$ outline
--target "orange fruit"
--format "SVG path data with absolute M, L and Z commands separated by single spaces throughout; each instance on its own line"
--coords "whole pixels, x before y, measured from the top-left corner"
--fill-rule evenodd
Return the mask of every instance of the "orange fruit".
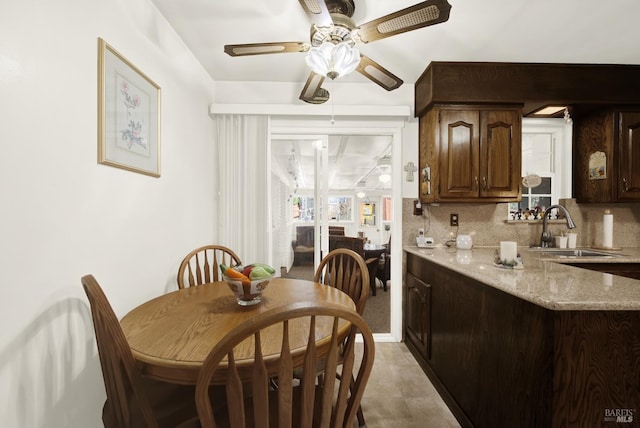
M 227 278 L 243 280 L 248 280 L 249 278 L 236 270 L 232 268 L 227 268 L 224 273 L 224 274 Z

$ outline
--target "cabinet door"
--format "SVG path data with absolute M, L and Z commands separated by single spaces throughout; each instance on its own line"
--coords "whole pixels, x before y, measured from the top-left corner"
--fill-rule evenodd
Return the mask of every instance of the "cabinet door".
M 480 124 L 481 128 L 480 137 L 480 197 L 517 197 L 520 190 L 519 186 L 521 171 L 521 128 L 519 111 L 511 110 L 489 110 L 480 112 Z
M 617 165 L 614 161 L 617 141 L 616 137 L 617 119 L 613 111 L 607 110 L 600 110 L 576 115 L 573 126 L 573 145 L 572 149 L 573 163 L 572 168 L 573 180 L 573 195 L 579 203 L 595 203 L 612 202 L 617 200 L 618 188 L 618 174 Z M 604 153 L 606 159 L 602 175 L 594 174 L 590 165 L 592 156 L 599 152 Z
M 640 200 L 640 112 L 621 112 L 619 117 L 618 166 L 619 169 L 617 181 L 618 192 L 618 200 L 623 201 L 635 201 Z
M 477 198 L 479 194 L 479 139 L 480 125 L 479 112 L 475 110 L 442 110 L 439 117 L 440 153 L 440 196 L 444 198 Z
M 431 349 L 430 342 L 430 322 L 431 286 L 422 281 L 410 273 L 406 273 L 406 280 L 407 292 L 405 309 L 406 329 L 407 337 L 428 361 L 431 357 L 430 353 Z

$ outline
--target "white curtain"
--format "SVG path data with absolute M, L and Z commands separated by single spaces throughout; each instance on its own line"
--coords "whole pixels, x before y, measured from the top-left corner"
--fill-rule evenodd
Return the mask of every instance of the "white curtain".
M 218 193 L 216 207 L 217 242 L 230 248 L 240 257 L 243 263 L 267 262 L 269 258 L 268 235 L 269 230 L 268 215 L 268 189 L 269 175 L 267 170 L 268 162 L 269 117 L 248 115 L 217 115 L 215 119 L 216 125 L 216 158 L 214 164 L 217 170 Z

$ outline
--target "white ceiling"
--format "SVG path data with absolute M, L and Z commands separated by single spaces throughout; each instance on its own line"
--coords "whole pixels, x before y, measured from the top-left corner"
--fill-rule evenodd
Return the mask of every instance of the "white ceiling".
M 640 27 L 637 23 L 640 12 L 640 0 L 448 0 L 452 7 L 449 21 L 358 46 L 363 53 L 404 80 L 405 84 L 413 84 L 431 61 L 483 61 L 640 64 Z M 301 91 L 309 73 L 302 53 L 294 53 L 232 57 L 223 52 L 224 44 L 295 41 L 309 42 L 310 22 L 297 0 L 152 0 L 215 81 L 299 82 Z M 367 179 L 367 174 L 375 169 L 376 160 L 384 155 L 390 143 L 369 137 L 332 138 L 329 148 L 334 160 L 330 188 L 354 189 L 365 178 L 369 186 L 380 187 L 374 179 Z M 361 24 L 421 2 L 417 0 L 355 0 L 354 22 Z M 305 176 L 302 182 L 313 183 L 313 153 L 308 144 L 292 141 L 274 149 L 274 169 L 286 169 L 292 145 L 297 147 Z M 371 91 L 385 91 L 358 73 L 340 78 L 343 83 L 370 83 Z
M 359 46 L 363 53 L 387 68 L 407 83 L 413 84 L 431 61 L 491 61 L 640 64 L 640 27 L 637 23 L 640 12 L 640 3 L 636 0 L 448 0 L 452 7 L 449 21 Z M 310 22 L 297 0 L 152 0 L 215 81 L 245 81 L 300 82 L 301 89 L 309 74 L 303 53 L 262 55 L 232 58 L 223 52 L 223 45 L 260 42 L 309 41 Z M 360 24 L 421 2 L 417 0 L 355 0 L 354 22 Z M 342 82 L 369 82 L 361 74 L 353 73 L 342 78 Z M 372 83 L 373 89 L 383 90 Z
M 331 135 L 328 139 L 328 184 L 330 190 L 344 190 L 363 189 L 368 191 L 375 190 L 382 191 L 390 189 L 392 183 L 382 183 L 379 179 L 380 173 L 386 168 L 378 166 L 378 160 L 382 158 L 391 158 L 392 136 L 360 135 Z M 272 171 L 279 176 L 282 180 L 291 184 L 292 188 L 307 189 L 314 187 L 316 150 L 312 141 L 306 140 L 284 140 L 272 140 Z M 293 153 L 293 169 L 290 159 Z

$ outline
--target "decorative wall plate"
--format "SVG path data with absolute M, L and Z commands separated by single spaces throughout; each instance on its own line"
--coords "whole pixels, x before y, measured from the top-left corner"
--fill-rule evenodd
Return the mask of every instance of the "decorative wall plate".
M 524 177 L 523 176 L 522 182 L 524 186 L 530 188 L 534 188 L 540 185 L 542 181 L 542 178 L 538 175 L 534 174 L 530 174 Z

